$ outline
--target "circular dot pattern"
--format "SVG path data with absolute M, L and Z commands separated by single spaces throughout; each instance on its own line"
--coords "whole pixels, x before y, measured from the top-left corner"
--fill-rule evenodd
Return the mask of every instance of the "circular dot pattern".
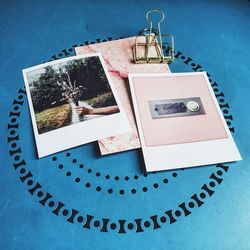
M 20 168 L 19 173 L 23 175 L 20 177 L 21 183 L 26 184 L 31 196 L 36 192 L 36 196 L 40 199 L 39 202 L 42 206 L 46 206 L 53 207 L 51 211 L 58 216 L 60 211 L 62 211 L 62 215 L 66 217 L 66 220 L 74 224 L 74 217 L 76 222 L 83 223 L 83 228 L 91 228 L 91 220 L 95 217 L 88 214 L 86 218 L 80 215 L 76 216 L 79 212 L 74 209 L 69 210 L 62 207 L 66 206 L 62 202 L 51 200 L 53 197 L 50 193 L 42 191 L 42 186 L 37 182 L 33 182 L 33 175 L 26 167 L 25 161 L 23 161 L 20 148 L 9 139 L 13 135 L 17 133 L 15 129 L 14 132 L 9 133 L 8 141 L 10 141 L 10 149 L 9 154 L 13 160 L 13 166 L 15 170 Z M 179 206 L 182 210 L 177 209 L 177 210 L 172 209 L 165 212 L 165 216 L 157 215 L 151 216 L 149 220 L 144 220 L 144 226 L 147 228 L 152 227 L 155 229 L 160 228 L 159 222 L 164 223 L 168 222 L 171 224 L 177 221 L 177 217 L 183 215 L 187 216 L 192 212 L 187 209 L 199 206 L 205 202 L 199 198 L 205 199 L 207 197 L 212 195 L 214 191 L 210 189 L 220 184 L 222 180 L 222 176 L 228 171 L 228 166 L 217 164 L 218 171 L 216 173 L 218 177 L 210 176 L 208 184 L 204 184 L 202 187 L 203 191 L 198 194 L 195 194 L 191 196 L 187 207 L 185 202 L 181 203 Z M 109 224 L 110 219 L 103 218 L 101 223 L 100 220 L 94 220 L 95 225 L 98 221 L 102 226 L 102 230 L 108 232 L 108 224 L 113 231 L 118 227 L 117 231 L 126 233 L 125 225 L 126 221 L 121 219 L 114 223 Z M 136 232 L 141 232 L 144 230 L 142 227 L 143 220 L 139 218 L 132 220 L 137 223 L 128 222 L 126 227 L 130 230 L 136 230 Z M 19 105 L 20 106 L 14 105 L 12 110 L 19 110 L 22 105 L 21 101 Z M 23 99 L 23 95 L 25 91 L 20 89 L 19 92 L 23 94 L 18 96 L 18 100 Z M 11 150 L 17 147 L 20 151 L 20 155 Z M 10 114 L 10 122 L 17 122 L 17 120 L 13 119 Z M 229 114 L 227 107 L 225 107 L 226 110 L 225 114 Z M 196 67 L 196 63 L 192 63 L 191 66 Z M 137 179 L 139 178 L 136 174 L 133 179 Z M 176 178 L 175 174 L 173 172 L 172 176 Z M 64 56 L 61 52 L 59 56 Z M 215 92 L 219 92 L 218 87 Z M 224 99 L 219 101 L 224 103 Z M 64 54 L 69 52 L 65 50 Z M 135 188 L 130 190 L 134 192 Z M 229 129 L 234 132 L 233 128 Z M 168 182 L 163 180 L 162 183 Z M 70 152 L 66 154 L 70 156 Z M 17 141 L 20 139 L 14 139 Z M 177 52 L 177 54 L 182 52 Z M 36 190 L 41 190 L 37 192 Z

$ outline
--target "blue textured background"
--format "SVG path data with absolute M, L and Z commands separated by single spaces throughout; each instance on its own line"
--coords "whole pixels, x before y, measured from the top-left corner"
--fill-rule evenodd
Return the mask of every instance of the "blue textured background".
M 0 70 L 1 106 L 0 119 L 1 131 L 0 150 L 1 154 L 0 179 L 0 249 L 151 249 L 250 249 L 250 203 L 249 199 L 250 193 L 249 123 L 249 90 L 250 54 L 249 50 L 250 38 L 250 2 L 246 0 L 236 1 L 119 1 L 47 1 L 0 1 Z M 234 137 L 244 160 L 231 165 L 221 185 L 215 186 L 213 197 L 204 199 L 204 206 L 192 208 L 192 213 L 186 217 L 182 215 L 174 224 L 160 223 L 161 228 L 155 230 L 152 226 L 140 233 L 126 229 L 126 234 L 118 234 L 116 230 L 109 229 L 105 234 L 91 224 L 91 229 L 85 229 L 78 223 L 71 224 L 61 215 L 55 216 L 48 206 L 41 206 L 36 197 L 30 195 L 25 185 L 20 182 L 18 172 L 14 172 L 7 142 L 7 130 L 8 116 L 18 89 L 23 87 L 21 69 L 38 64 L 50 59 L 53 54 L 58 54 L 61 50 L 86 41 L 109 37 L 132 36 L 145 27 L 144 13 L 150 8 L 161 8 L 168 18 L 161 30 L 175 35 L 176 49 L 189 56 L 211 74 L 213 80 L 219 83 L 220 90 L 224 92 L 226 101 L 230 106 L 230 113 L 234 118 L 233 125 L 235 129 Z M 94 145 L 90 144 L 70 150 L 71 158 L 65 156 L 66 152 L 58 154 L 55 162 L 49 157 L 37 161 L 26 99 L 19 120 L 20 145 L 23 150 L 22 154 L 36 181 L 40 182 L 45 190 L 53 194 L 55 198 L 83 213 L 93 214 L 97 219 L 108 218 L 112 221 L 122 219 L 133 222 L 134 218 L 141 218 L 144 222 L 150 215 L 161 214 L 171 208 L 175 209 L 181 202 L 187 202 L 192 194 L 199 192 L 200 188 L 208 179 L 215 166 L 174 171 L 179 176 L 172 178 L 173 171 L 168 171 L 143 177 L 139 150 L 103 158 L 97 157 Z M 182 62 L 178 60 L 170 67 L 173 72 L 192 71 Z M 160 183 L 165 178 L 170 179 L 167 185 L 159 185 L 158 189 L 152 188 L 152 183 Z M 73 176 L 80 176 L 81 182 L 75 184 Z M 63 170 L 56 168 L 60 161 L 65 166 Z M 87 181 L 91 183 L 90 190 L 83 187 Z M 131 188 L 136 188 L 138 192 L 134 195 L 130 193 Z M 107 194 L 107 188 L 113 188 L 114 194 Z M 69 170 L 73 173 L 69 178 L 64 174 Z M 96 186 L 102 186 L 102 192 L 95 191 Z M 111 176 L 110 181 L 103 178 L 107 173 Z M 78 167 L 80 162 L 84 162 L 84 170 Z M 147 192 L 139 191 L 145 186 L 149 188 Z M 126 190 L 124 195 L 118 194 L 120 189 Z M 127 175 L 131 178 L 128 182 L 122 178 Z M 86 173 L 90 166 L 94 173 Z M 120 176 L 119 181 L 114 180 L 113 176 Z M 94 176 L 97 171 L 101 173 L 100 177 Z M 139 176 L 138 181 L 133 178 L 134 174 Z M 77 159 L 77 163 L 72 163 L 73 158 Z

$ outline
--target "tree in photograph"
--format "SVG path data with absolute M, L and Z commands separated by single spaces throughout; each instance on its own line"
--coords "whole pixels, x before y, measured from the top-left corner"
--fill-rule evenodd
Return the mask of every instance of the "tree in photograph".
M 111 90 L 105 73 L 101 63 L 99 57 L 90 57 L 79 60 L 69 61 L 65 66 L 64 64 L 64 69 L 69 75 L 72 82 L 76 81 L 76 86 L 84 86 L 85 88 L 84 93 L 83 91 L 78 99 L 84 100 L 93 98 L 104 93 L 110 92 Z M 67 76 L 64 76 L 64 80 L 67 81 Z
M 72 116 L 76 117 L 74 108 L 78 106 L 81 100 L 81 105 L 85 105 L 91 108 L 90 104 L 88 102 L 93 98 L 100 108 L 105 105 L 116 105 L 108 80 L 100 60 L 98 56 L 94 56 L 81 59 L 64 62 L 57 65 L 48 66 L 44 68 L 44 72 L 35 77 L 33 75 L 33 81 L 31 81 L 30 86 L 31 93 L 35 114 L 44 111 L 42 110 L 53 108 L 68 103 L 72 106 Z M 79 117 L 81 121 L 83 117 Z
M 34 107 L 35 113 L 41 112 L 42 111 L 53 106 L 57 106 L 67 102 L 66 101 L 62 99 L 64 91 L 62 87 L 63 86 L 58 85 L 56 81 L 60 78 L 59 77 L 55 70 L 54 70 L 52 66 L 48 66 L 44 68 L 45 72 L 40 75 L 39 79 L 32 82 L 30 87 L 33 105 Z

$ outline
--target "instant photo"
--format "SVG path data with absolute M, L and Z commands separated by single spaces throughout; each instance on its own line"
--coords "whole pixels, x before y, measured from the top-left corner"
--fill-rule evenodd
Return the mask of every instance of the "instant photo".
M 237 161 L 241 159 L 240 155 L 229 130 L 205 72 L 199 73 L 183 73 L 161 74 L 133 74 L 129 75 L 129 79 L 136 118 L 142 149 L 147 171 L 154 171 L 207 165 L 216 163 Z
M 47 63 L 23 70 L 23 74 L 25 82 L 32 121 L 37 147 L 39 157 L 45 156 L 62 150 L 100 139 L 130 131 L 130 127 L 110 78 L 106 69 L 101 55 L 96 52 L 91 54 L 71 57 Z

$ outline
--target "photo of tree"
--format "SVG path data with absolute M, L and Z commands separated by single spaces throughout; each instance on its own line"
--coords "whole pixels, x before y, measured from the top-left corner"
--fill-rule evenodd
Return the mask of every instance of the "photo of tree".
M 63 127 L 80 122 L 119 112 L 119 110 L 106 75 L 99 57 L 97 56 L 92 56 L 79 59 L 71 60 L 66 61 L 40 68 L 27 73 L 27 77 L 34 111 L 38 130 L 38 133 L 41 134 Z

